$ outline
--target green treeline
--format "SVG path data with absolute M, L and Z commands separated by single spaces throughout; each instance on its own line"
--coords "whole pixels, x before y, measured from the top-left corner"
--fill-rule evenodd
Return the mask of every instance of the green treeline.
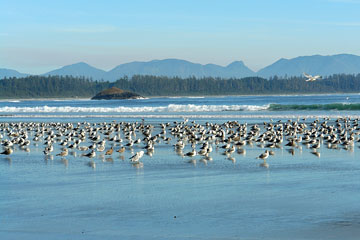
M 279 79 L 275 77 L 269 80 L 258 77 L 250 77 L 239 79 L 225 79 L 208 77 L 197 79 L 193 77 L 184 79 L 176 78 L 149 76 L 134 76 L 130 81 L 126 78 L 120 79 L 114 83 L 116 87 L 127 90 L 134 91 L 145 96 L 162 96 L 215 95 L 246 95 L 269 94 L 298 94 L 321 93 L 360 92 L 360 74 L 356 75 L 350 75 L 340 74 L 338 75 L 333 75 L 327 78 L 313 82 L 307 82 L 301 77 L 295 77 L 284 79 Z
M 343 93 L 360 92 L 360 74 L 355 75 L 345 74 L 336 74 L 314 82 L 307 82 L 301 77 L 293 77 L 285 79 L 280 79 L 275 77 L 268 80 L 260 77 L 250 77 L 239 79 L 225 79 L 208 77 L 200 78 L 190 77 L 185 79 L 174 77 L 165 77 L 136 75 L 131 78 L 123 77 L 115 82 L 95 81 L 83 77 L 61 76 L 31 76 L 23 78 L 12 78 L 0 80 L 0 98 L 73 98 L 77 97 L 82 98 L 89 98 L 95 95 L 102 90 L 115 86 L 124 90 L 132 91 L 144 96 L 178 96 L 221 95 L 246 95 L 269 94 L 300 94 L 323 93 Z
M 83 77 L 61 76 L 31 76 L 23 78 L 11 78 L 0 80 L 0 98 L 4 99 L 11 98 L 77 98 L 75 97 L 84 98 L 88 98 L 94 96 L 98 92 L 107 87 L 109 83 L 104 82 L 92 81 Z

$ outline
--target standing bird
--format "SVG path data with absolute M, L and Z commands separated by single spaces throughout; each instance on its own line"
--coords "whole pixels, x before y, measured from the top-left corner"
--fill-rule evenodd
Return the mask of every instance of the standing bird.
M 105 155 L 112 155 L 113 154 L 113 150 L 114 150 L 112 146 L 110 149 L 106 151 Z
M 206 148 L 202 149 L 198 152 L 199 155 L 204 156 L 208 153 L 208 149 Z
M 0 154 L 9 155 L 13 153 L 13 149 L 11 148 L 7 148 L 1 153 Z
M 97 151 L 102 152 L 105 150 L 105 145 L 100 144 L 102 145 L 98 146 Z
M 121 148 L 117 150 L 117 152 L 122 153 L 124 153 L 125 149 L 125 147 L 121 147 Z
M 143 157 L 144 153 L 144 151 L 139 151 L 141 152 L 137 152 L 136 154 L 131 157 L 130 156 L 130 161 L 133 162 L 138 162 L 141 157 Z
M 96 154 L 95 150 L 92 150 L 92 151 L 86 154 L 82 154 L 82 156 L 90 158 L 92 158 L 96 156 Z
M 235 146 L 233 145 L 224 152 L 227 154 L 231 154 L 235 152 Z
M 267 149 L 266 151 L 257 157 L 257 159 L 267 160 L 265 159 L 267 159 L 269 155 L 269 151 Z
M 315 149 L 319 149 L 321 145 L 320 141 L 321 140 L 317 139 L 315 144 L 312 145 L 311 148 L 317 150 Z
M 185 156 L 193 157 L 196 156 L 197 153 L 195 149 L 192 150 L 192 151 L 185 154 Z
M 63 151 L 56 155 L 57 156 L 59 156 L 64 157 L 68 155 L 68 149 L 66 148 L 64 148 Z

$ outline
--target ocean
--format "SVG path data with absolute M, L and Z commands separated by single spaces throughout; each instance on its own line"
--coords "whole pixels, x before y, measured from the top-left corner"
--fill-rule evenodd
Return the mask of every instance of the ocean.
M 60 100 L 0 100 L 0 141 L 4 144 L 17 136 L 22 128 L 26 133 L 30 145 L 13 144 L 14 153 L 0 156 L 0 239 L 9 239 L 360 239 L 360 206 L 358 202 L 360 195 L 359 129 L 355 122 L 360 116 L 360 94 L 332 94 L 325 95 L 190 97 L 167 97 L 130 100 L 90 100 L 82 99 Z M 228 137 L 243 127 L 248 134 L 253 127 L 261 129 L 257 138 L 271 126 L 295 126 L 294 122 L 321 129 L 320 124 L 349 129 L 346 133 L 334 131 L 338 136 L 354 137 L 353 145 L 338 144 L 335 149 L 321 136 L 321 145 L 315 150 L 316 143 L 306 144 L 298 143 L 296 147 L 286 146 L 287 140 L 292 137 L 304 136 L 306 132 L 300 132 L 295 136 L 283 136 L 284 142 L 273 148 L 268 147 L 266 142 L 248 141 L 233 153 L 225 154 L 225 141 L 208 140 L 213 150 L 207 157 L 198 154 L 193 157 L 185 156 L 194 148 L 198 151 L 206 140 L 202 139 L 186 143 L 181 153 L 175 151 L 174 146 L 182 134 L 176 135 L 171 128 L 177 125 L 194 132 L 194 140 L 204 132 L 211 136 L 211 128 L 224 128 Z M 92 141 L 88 137 L 78 145 L 89 146 L 106 138 L 106 151 L 97 151 L 95 157 L 90 159 L 81 155 L 88 153 L 77 148 L 70 149 L 67 156 L 56 156 L 62 151 L 60 142 L 72 136 L 66 134 L 78 126 L 97 129 L 100 138 Z M 140 139 L 139 143 L 129 146 L 126 131 L 134 126 L 149 126 L 153 136 L 160 133 L 152 152 L 146 151 L 144 137 L 139 130 L 129 134 L 133 140 Z M 53 153 L 43 154 L 51 131 L 58 133 L 63 126 L 70 127 L 56 138 Z M 140 151 L 146 152 L 141 159 L 143 166 L 130 163 L 130 157 Z M 268 167 L 262 167 L 263 160 L 256 158 L 266 150 L 272 150 L 273 154 L 266 159 Z M 125 153 L 104 154 L 111 146 L 116 150 L 126 145 Z M 122 130 L 106 136 L 107 126 L 121 126 Z M 46 133 L 35 141 L 36 131 L 42 127 Z M 116 136 L 124 141 L 109 141 Z M 96 168 L 89 167 L 90 162 L 96 163 Z

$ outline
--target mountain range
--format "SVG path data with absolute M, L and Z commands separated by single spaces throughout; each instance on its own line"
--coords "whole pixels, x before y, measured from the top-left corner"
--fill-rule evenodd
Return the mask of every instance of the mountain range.
M 0 68 L 0 79 L 2 79 L 6 77 L 14 77 L 19 78 L 28 76 L 30 74 L 27 74 L 21 73 L 15 70 L 3 68 Z
M 70 65 L 42 74 L 46 76 L 51 75 L 62 75 L 83 76 L 97 80 L 103 80 L 114 81 L 126 75 L 130 77 L 136 74 L 143 75 L 167 76 L 172 77 L 177 76 L 183 78 L 191 76 L 200 77 L 205 77 L 240 78 L 252 76 L 259 76 L 268 78 L 276 75 L 280 77 L 288 76 L 300 76 L 304 72 L 311 74 L 319 74 L 324 76 L 341 73 L 350 74 L 355 74 L 360 73 L 360 56 L 349 54 L 339 54 L 324 56 L 320 55 L 302 56 L 290 59 L 281 59 L 255 72 L 250 69 L 241 61 L 235 61 L 226 66 L 221 66 L 213 64 L 208 64 L 204 65 L 183 60 L 177 59 L 154 60 L 147 62 L 132 62 L 119 65 L 109 71 L 106 71 L 93 67 L 86 63 L 82 62 Z M 7 77 L 23 77 L 29 75 L 13 70 L 0 68 L 0 79 Z

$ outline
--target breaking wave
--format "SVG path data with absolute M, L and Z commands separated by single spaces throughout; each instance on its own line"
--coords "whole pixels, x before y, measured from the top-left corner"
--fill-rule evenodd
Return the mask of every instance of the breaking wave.
M 151 112 L 211 112 L 234 111 L 259 111 L 268 109 L 269 105 L 260 106 L 252 105 L 198 105 L 190 104 L 186 105 L 172 104 L 167 105 L 169 106 L 145 107 L 147 106 L 137 107 L 126 107 L 122 106 L 118 107 L 75 107 L 69 106 L 53 107 L 49 106 L 27 107 L 10 107 L 8 106 L 0 108 L 0 113 L 128 113 Z
M 360 104 L 358 103 L 351 104 L 339 103 L 335 103 L 331 104 L 318 104 L 304 105 L 290 104 L 286 105 L 278 104 L 256 105 L 201 105 L 189 104 L 185 105 L 177 104 L 170 104 L 166 106 L 150 106 L 128 107 L 123 106 L 115 107 L 87 107 L 65 106 L 47 106 L 25 107 L 20 107 L 8 106 L 0 107 L 0 114 L 21 113 L 92 113 L 90 114 L 102 113 L 106 114 L 113 113 L 183 113 L 197 113 L 223 112 L 230 111 L 228 112 L 245 111 L 245 112 L 260 111 L 313 111 L 311 110 L 324 111 L 334 110 L 343 111 L 360 110 Z

